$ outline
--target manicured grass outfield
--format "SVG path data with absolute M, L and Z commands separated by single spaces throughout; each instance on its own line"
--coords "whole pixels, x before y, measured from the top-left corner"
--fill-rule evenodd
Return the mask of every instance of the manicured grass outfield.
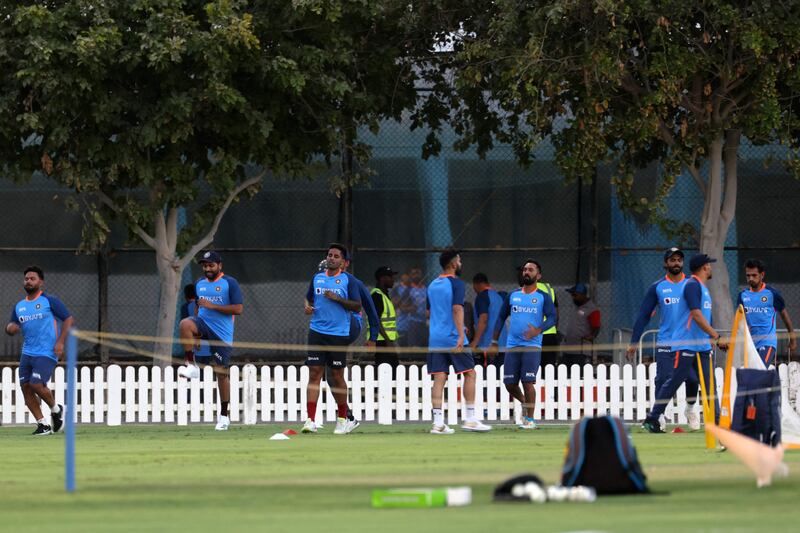
M 705 451 L 702 434 L 649 435 L 635 428 L 633 437 L 652 488 L 669 495 L 600 498 L 595 504 L 491 504 L 492 486 L 513 474 L 534 471 L 550 483 L 558 480 L 568 428 L 562 425 L 525 433 L 510 426 L 498 427 L 489 434 L 428 435 L 428 425 L 399 424 L 390 427 L 365 424 L 351 436 L 332 436 L 333 424 L 326 426 L 324 435 L 298 435 L 289 441 L 269 441 L 268 436 L 291 426 L 287 425 L 234 426 L 228 433 L 214 432 L 212 426 L 131 425 L 120 427 L 80 426 L 78 430 L 78 493 L 68 496 L 63 489 L 63 435 L 33 439 L 30 427 L 0 427 L 2 470 L 0 477 L 0 530 L 7 531 L 268 531 L 366 531 L 415 533 L 423 531 L 563 531 L 586 530 L 625 531 L 797 531 L 800 527 L 800 452 L 787 454 L 791 477 L 776 480 L 772 488 L 756 489 L 754 479 L 731 454 Z M 369 500 L 372 488 L 444 485 L 471 485 L 474 504 L 465 508 L 427 509 L 371 509 Z

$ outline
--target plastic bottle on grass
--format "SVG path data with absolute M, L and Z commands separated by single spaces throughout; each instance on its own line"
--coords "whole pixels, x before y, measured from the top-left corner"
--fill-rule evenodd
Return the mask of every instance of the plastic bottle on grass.
M 372 506 L 376 508 L 421 508 L 430 507 L 463 506 L 471 503 L 471 487 L 449 487 L 447 488 L 411 488 L 376 490 L 372 491 Z

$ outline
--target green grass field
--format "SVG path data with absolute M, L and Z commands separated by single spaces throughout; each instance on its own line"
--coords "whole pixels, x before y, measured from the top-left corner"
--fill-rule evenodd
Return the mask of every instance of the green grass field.
M 78 426 L 77 494 L 64 493 L 64 435 L 34 438 L 29 427 L 1 427 L 0 530 L 7 531 L 374 531 L 387 532 L 512 531 L 796 531 L 800 525 L 800 452 L 786 454 L 791 476 L 776 480 L 770 488 L 756 489 L 754 479 L 731 454 L 705 450 L 702 433 L 651 435 L 634 429 L 634 441 L 653 490 L 669 494 L 602 498 L 595 503 L 495 504 L 490 501 L 493 486 L 518 472 L 536 472 L 549 484 L 558 481 L 568 427 L 552 426 L 530 433 L 504 425 L 487 434 L 428 435 L 428 424 L 383 426 L 365 424 L 354 434 L 334 437 L 331 423 L 318 435 L 297 435 L 289 441 L 268 441 L 269 436 L 291 425 L 233 426 L 228 433 L 213 432 L 213 426 L 129 425 L 121 427 Z M 371 489 L 409 486 L 430 487 L 467 484 L 473 488 L 473 504 L 463 508 L 415 509 L 371 509 Z

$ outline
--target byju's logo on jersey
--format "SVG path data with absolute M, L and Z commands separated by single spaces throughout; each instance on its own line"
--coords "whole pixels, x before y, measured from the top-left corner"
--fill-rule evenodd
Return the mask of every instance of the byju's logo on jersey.
M 666 305 L 678 304 L 680 302 L 680 298 L 678 297 L 667 297 L 663 298 L 663 303 Z
M 534 307 L 522 306 L 512 306 L 511 308 L 511 312 L 514 313 L 527 313 L 538 314 L 538 308 Z

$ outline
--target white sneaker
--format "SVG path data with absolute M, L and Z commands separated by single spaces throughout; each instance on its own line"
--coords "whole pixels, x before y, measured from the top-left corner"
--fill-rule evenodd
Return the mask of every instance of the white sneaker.
M 309 418 L 305 422 L 302 429 L 301 428 L 301 433 L 307 434 L 308 433 L 317 433 L 318 427 L 313 420 Z
M 431 434 L 440 435 L 448 435 L 452 434 L 456 431 L 445 424 L 438 425 L 434 423 L 430 432 Z
M 472 421 L 466 421 L 461 424 L 461 428 L 464 430 L 476 432 L 486 432 L 492 430 L 491 426 L 484 424 L 477 420 Z
M 336 434 L 345 434 L 347 433 L 346 428 L 348 422 L 346 418 L 340 418 L 337 418 L 337 421 L 336 426 L 333 433 Z
M 348 434 L 350 433 L 360 426 L 360 424 L 358 420 L 354 419 L 350 420 L 347 420 L 345 424 L 345 433 Z
M 666 432 L 667 425 L 666 418 L 664 414 L 663 414 L 659 416 L 659 425 L 662 432 Z
M 533 419 L 524 418 L 517 426 L 521 429 L 538 429 L 538 426 Z
M 218 418 L 218 421 L 215 427 L 215 431 L 226 431 L 229 429 L 230 421 L 229 417 L 220 415 Z
M 178 376 L 187 379 L 200 379 L 200 371 L 198 366 L 193 364 L 187 364 L 187 366 L 178 368 Z
M 691 405 L 687 404 L 685 411 L 686 416 L 689 429 L 695 431 L 700 429 L 700 422 L 699 417 Z

